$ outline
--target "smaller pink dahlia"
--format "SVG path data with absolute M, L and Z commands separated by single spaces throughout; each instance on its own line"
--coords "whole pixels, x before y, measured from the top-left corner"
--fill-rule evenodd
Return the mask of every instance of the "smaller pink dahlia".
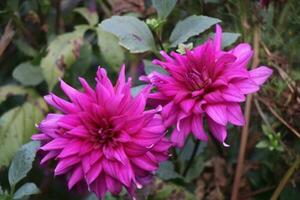
M 61 81 L 61 87 L 64 92 L 70 101 L 63 100 L 52 93 L 44 98 L 49 104 L 63 113 L 50 113 L 38 126 L 39 134 L 33 135 L 32 139 L 42 141 L 42 146 L 40 149 L 47 153 L 40 163 L 53 159 L 57 161 L 57 165 L 55 169 L 55 175 L 61 175 L 63 174 L 67 176 L 69 189 L 76 185 L 80 186 L 85 185 L 101 199 L 108 191 L 115 195 L 119 194 L 124 186 L 134 199 L 134 190 L 141 187 L 149 181 L 153 174 L 158 168 L 159 162 L 166 160 L 168 157 L 168 150 L 171 145 L 164 136 L 165 128 L 162 122 L 162 118 L 158 113 L 161 108 L 145 111 L 146 100 L 150 90 L 149 86 L 143 90 L 135 97 L 131 96 L 130 88 L 131 86 L 131 81 L 125 82 L 125 68 L 123 65 L 117 83 L 113 86 L 106 73 L 105 69 L 99 68 L 97 73 L 95 90 L 92 89 L 84 79 L 80 78 L 79 79 L 85 91 L 80 91 L 73 88 Z
M 207 120 L 208 126 L 212 134 L 217 140 L 226 145 L 225 140 L 227 136 L 226 127 L 229 123 L 239 126 L 244 126 L 244 119 L 240 104 L 245 101 L 245 95 L 258 91 L 260 87 L 268 78 L 272 74 L 272 70 L 264 66 L 248 71 L 247 68 L 248 63 L 251 58 L 253 53 L 249 44 L 245 43 L 240 44 L 229 51 L 224 51 L 221 49 L 222 33 L 221 27 L 217 24 L 216 29 L 216 35 L 213 41 L 210 39 L 203 44 L 190 51 L 187 48 L 185 56 L 172 51 L 170 56 L 163 51 L 161 53 L 166 61 L 154 60 L 153 63 L 159 65 L 170 74 L 163 74 L 154 72 L 147 77 L 142 77 L 141 79 L 149 82 L 156 86 L 157 91 L 149 96 L 152 101 L 163 105 L 162 117 L 166 126 L 176 125 L 171 135 L 171 141 L 177 146 L 182 147 L 189 133 L 192 132 L 197 139 L 201 140 L 206 140 L 208 139 L 203 126 L 204 117 Z

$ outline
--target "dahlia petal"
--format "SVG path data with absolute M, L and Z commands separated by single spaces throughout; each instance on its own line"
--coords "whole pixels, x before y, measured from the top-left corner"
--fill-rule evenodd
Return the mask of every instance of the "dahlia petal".
M 180 105 L 182 109 L 185 113 L 189 113 L 193 107 L 195 103 L 195 100 L 193 99 L 188 99 L 181 101 Z
M 116 195 L 121 192 L 122 188 L 122 185 L 117 181 L 113 178 L 108 175 L 106 175 L 105 178 L 106 184 L 109 191 L 114 195 Z
M 77 183 L 82 179 L 83 179 L 83 172 L 81 167 L 77 167 L 76 169 L 75 167 L 75 171 L 74 169 L 71 176 L 69 179 L 68 184 L 68 188 L 69 190 L 73 188 L 73 186 Z
M 191 128 L 194 135 L 194 136 L 200 140 L 208 141 L 208 138 L 203 127 L 203 117 L 200 115 L 194 115 L 191 122 Z
M 225 126 L 227 123 L 228 118 L 227 115 L 226 106 L 221 104 L 216 104 L 214 105 L 207 105 L 205 109 L 205 111 L 209 116 L 213 120 L 221 125 Z
M 39 149 L 41 149 L 45 151 L 54 150 L 62 149 L 67 145 L 69 141 L 67 139 L 63 138 L 57 138 L 53 140 L 46 144 Z
M 134 157 L 131 159 L 132 163 L 133 163 L 137 166 L 145 170 L 149 171 L 153 171 L 158 169 L 158 167 L 157 163 L 153 162 L 149 157 L 145 155 L 146 156 Z
M 101 199 L 102 200 L 105 196 L 106 190 L 107 192 L 107 187 L 105 179 L 105 176 L 103 172 L 91 185 L 91 188 L 92 186 L 94 192 L 96 193 L 97 197 Z
M 111 95 L 114 91 L 114 89 L 112 84 L 110 80 L 108 79 L 106 71 L 104 68 L 99 67 L 97 71 L 97 75 L 96 80 L 98 85 L 99 83 L 105 87 L 109 92 Z
M 73 156 L 74 157 L 70 157 L 59 160 L 59 161 L 56 167 L 54 173 L 55 171 L 55 175 L 60 175 L 66 173 L 68 170 L 68 168 L 76 164 L 82 160 L 79 157 Z
M 62 80 L 60 80 L 60 86 L 61 88 L 64 92 L 69 98 L 72 102 L 74 102 L 80 93 L 80 92 L 69 85 Z
M 31 139 L 34 140 L 38 140 L 39 141 L 44 140 L 48 140 L 51 138 L 45 134 L 35 134 L 33 135 L 32 135 Z
M 223 144 L 227 136 L 226 126 L 221 125 L 217 123 L 212 119 L 209 116 L 207 119 L 208 123 L 208 127 L 210 131 L 211 131 L 213 135 L 219 142 Z
M 81 84 L 84 89 L 84 90 L 86 93 L 87 94 L 95 100 L 96 100 L 96 95 L 94 91 L 87 82 L 84 78 L 79 77 L 79 80 Z
M 52 106 L 65 113 L 71 113 L 78 112 L 78 108 L 73 104 L 60 98 L 53 94 L 49 94 L 51 95 L 46 95 L 44 98 L 47 103 Z
M 262 85 L 272 74 L 273 71 L 269 68 L 264 66 L 260 66 L 262 67 L 259 67 L 250 71 L 249 71 L 251 79 L 258 85 Z
M 60 152 L 59 150 L 57 151 L 53 150 L 51 151 L 44 156 L 40 163 L 43 164 L 49 160 L 57 156 Z
M 86 180 L 88 184 L 90 184 L 94 181 L 96 180 L 96 179 L 100 174 L 102 170 L 102 165 L 101 161 L 96 162 L 94 165 L 92 165 L 86 175 Z
M 237 66 L 245 68 L 251 58 L 253 54 L 253 52 L 250 45 L 246 43 L 241 43 L 243 44 L 240 44 L 233 49 L 232 48 L 231 53 L 234 53 L 232 54 L 238 58 L 236 60 L 233 64 L 232 62 L 232 66 Z
M 204 96 L 204 100 L 209 103 L 219 103 L 224 101 L 224 99 L 221 92 L 218 90 L 211 92 L 207 94 Z
M 115 87 L 116 93 L 117 94 L 121 94 L 125 86 L 125 65 L 122 65 L 121 70 L 120 70 L 118 79 Z
M 242 93 L 243 94 L 248 94 L 253 93 L 259 90 L 259 86 L 253 81 L 250 79 L 242 79 L 244 80 L 237 81 L 233 84 L 236 86 L 237 86 Z
M 80 138 L 85 138 L 89 137 L 89 132 L 85 127 L 81 125 L 71 129 L 71 130 L 66 133 Z
M 227 88 L 222 90 L 221 93 L 222 93 L 222 97 L 227 101 L 232 102 L 243 102 L 245 101 L 245 97 L 239 89 L 240 88 L 238 88 L 232 84 L 229 84 Z
M 228 121 L 235 125 L 239 126 L 243 126 L 245 124 L 245 120 L 241 109 L 240 105 L 236 103 L 232 103 L 227 105 L 227 111 Z
M 70 141 L 66 146 L 61 152 L 58 156 L 58 158 L 64 158 L 78 153 L 78 149 L 79 151 L 81 144 L 82 146 L 82 142 L 77 140 L 73 140 L 75 141 Z
M 220 25 L 218 23 L 216 26 L 216 31 L 214 39 L 214 44 L 216 52 L 220 51 L 221 50 L 222 38 L 222 29 Z
M 187 137 L 190 131 L 190 119 L 186 118 L 182 120 L 180 130 L 178 128 L 174 129 L 171 135 L 171 140 L 173 144 L 181 148 L 184 144 Z

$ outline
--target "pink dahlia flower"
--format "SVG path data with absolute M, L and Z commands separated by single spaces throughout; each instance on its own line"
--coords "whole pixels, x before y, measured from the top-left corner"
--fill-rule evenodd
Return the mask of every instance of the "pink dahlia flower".
M 142 77 L 141 79 L 149 82 L 156 86 L 157 91 L 149 96 L 153 102 L 157 102 L 163 105 L 162 117 L 166 126 L 177 124 L 171 135 L 171 141 L 177 146 L 182 147 L 189 133 L 192 132 L 194 136 L 200 140 L 208 140 L 203 125 L 203 119 L 207 119 L 208 127 L 212 134 L 217 140 L 226 145 L 225 140 L 227 135 L 226 126 L 229 123 L 239 126 L 243 126 L 245 122 L 241 108 L 240 103 L 245 101 L 245 95 L 258 91 L 260 87 L 268 78 L 272 74 L 272 70 L 264 66 L 248 71 L 247 65 L 252 56 L 253 52 L 249 44 L 243 43 L 228 51 L 221 50 L 222 32 L 221 28 L 218 24 L 216 27 L 216 34 L 214 40 L 210 39 L 202 45 L 198 46 L 191 51 L 187 49 L 185 56 L 174 52 L 169 55 L 163 51 L 161 53 L 165 61 L 154 60 L 153 63 L 159 65 L 170 74 L 163 74 L 154 72 L 147 77 Z
M 70 101 L 63 100 L 52 93 L 44 98 L 49 104 L 62 112 L 61 114 L 51 113 L 38 125 L 39 134 L 33 135 L 32 139 L 42 141 L 42 146 L 40 149 L 46 152 L 41 162 L 42 164 L 50 159 L 57 159 L 57 165 L 55 169 L 55 175 L 61 175 L 63 174 L 67 176 L 69 189 L 76 185 L 85 185 L 100 198 L 104 197 L 106 192 L 108 191 L 115 195 L 119 194 L 124 186 L 134 198 L 134 190 L 141 187 L 148 182 L 153 174 L 158 168 L 158 164 L 168 158 L 168 150 L 171 145 L 164 136 L 165 129 L 161 117 L 158 113 L 162 108 L 145 111 L 145 105 L 150 88 L 149 87 L 140 92 L 136 97 L 131 96 L 130 89 L 131 81 L 125 82 L 125 68 L 123 65 L 117 83 L 113 86 L 106 73 L 105 69 L 99 68 L 97 73 L 95 90 L 93 90 L 83 78 L 79 79 L 85 91 L 80 91 L 73 88 L 61 81 L 61 87 L 64 92 Z

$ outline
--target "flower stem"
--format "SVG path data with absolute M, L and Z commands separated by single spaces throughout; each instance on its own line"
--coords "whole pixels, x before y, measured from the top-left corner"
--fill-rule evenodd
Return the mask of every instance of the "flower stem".
M 279 184 L 273 194 L 271 198 L 271 200 L 277 200 L 285 186 L 288 182 L 290 178 L 294 173 L 300 166 L 300 157 L 298 157 L 293 164 L 288 170 L 285 174 L 283 178 L 281 180 Z
M 187 175 L 188 171 L 190 168 L 194 160 L 199 147 L 200 142 L 198 139 L 195 143 L 195 145 L 191 156 L 188 162 L 188 163 L 185 168 L 183 174 L 184 177 Z

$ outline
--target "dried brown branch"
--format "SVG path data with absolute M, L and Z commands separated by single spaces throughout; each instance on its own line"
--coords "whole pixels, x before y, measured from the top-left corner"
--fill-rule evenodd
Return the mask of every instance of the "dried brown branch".
M 15 33 L 15 31 L 14 31 L 12 26 L 11 21 L 9 21 L 5 28 L 4 32 L 0 40 L 0 55 L 1 57 L 3 53 L 10 43 Z
M 273 194 L 271 198 L 271 200 L 277 200 L 280 194 L 284 188 L 285 186 L 288 182 L 290 178 L 294 173 L 300 166 L 300 157 L 298 157 L 293 164 L 288 170 L 285 174 L 283 178 L 281 180 L 279 184 Z
M 238 200 L 239 190 L 241 183 L 241 178 L 243 174 L 244 162 L 245 154 L 249 131 L 249 125 L 251 112 L 251 108 L 253 96 L 249 95 L 247 98 L 246 102 L 245 115 L 245 124 L 242 130 L 241 140 L 238 158 L 237 166 L 235 175 L 234 180 L 232 193 L 231 200 Z M 254 31 L 254 37 L 253 41 L 254 51 L 254 56 L 252 64 L 252 69 L 256 67 L 259 63 L 259 54 L 260 34 L 260 30 L 257 26 Z
M 293 127 L 287 122 L 273 109 L 271 105 L 266 102 L 262 99 L 258 97 L 257 99 L 267 107 L 274 116 L 275 117 L 283 124 L 293 133 L 299 138 L 300 138 L 300 133 Z

